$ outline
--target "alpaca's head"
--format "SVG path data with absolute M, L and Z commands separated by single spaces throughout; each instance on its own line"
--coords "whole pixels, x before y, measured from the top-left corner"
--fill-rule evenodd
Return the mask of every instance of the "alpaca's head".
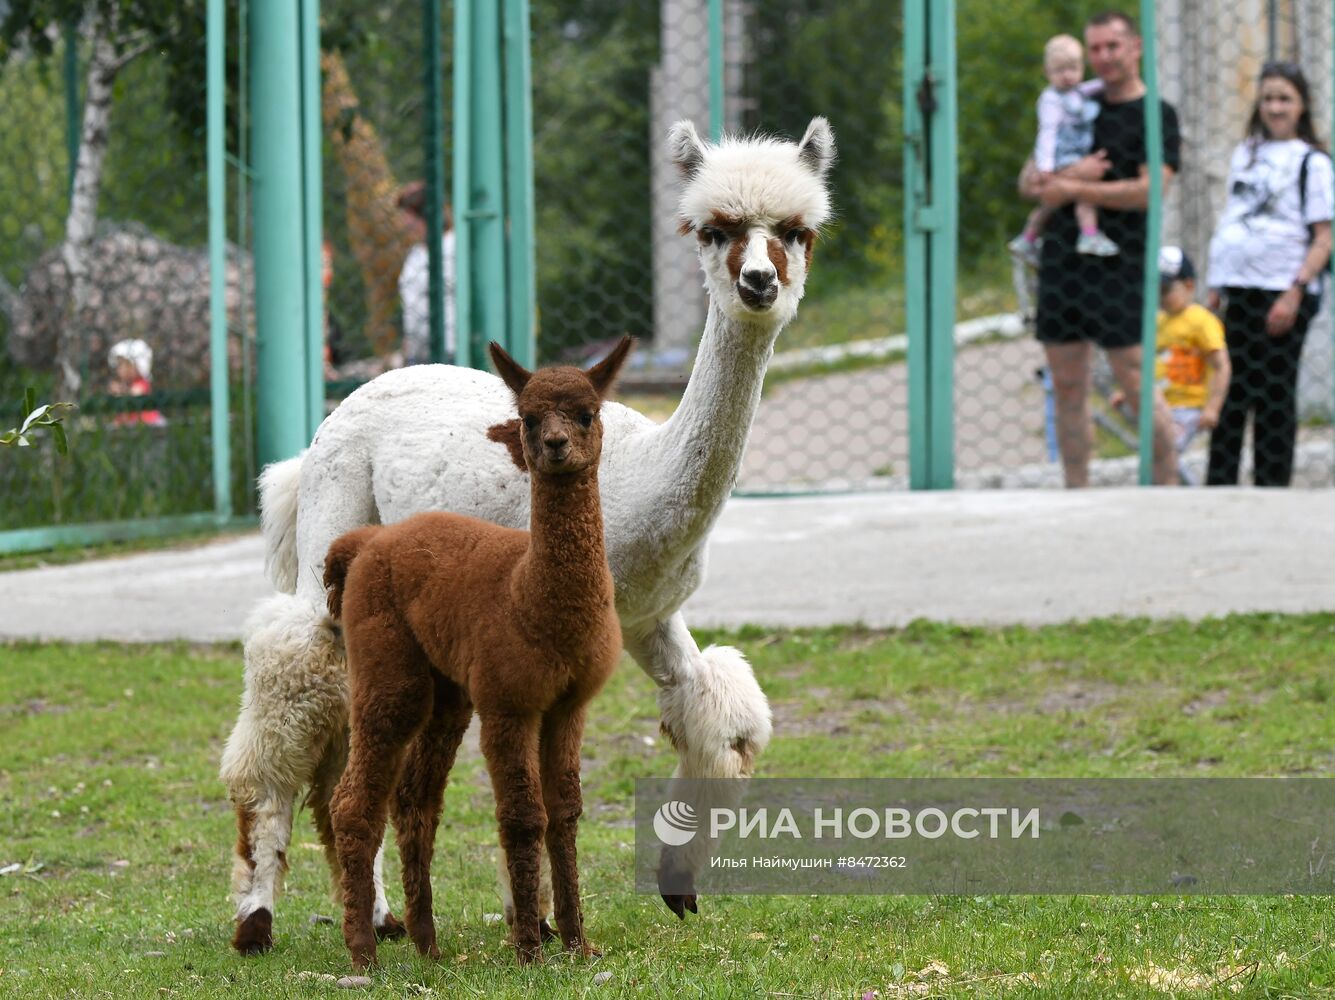
M 571 366 L 557 366 L 530 372 L 522 367 L 495 342 L 490 345 L 491 356 L 498 375 L 515 394 L 519 413 L 518 434 L 526 466 L 535 474 L 558 475 L 576 473 L 597 465 L 601 454 L 602 438 L 601 407 L 630 351 L 633 341 L 625 335 L 608 356 L 587 371 Z
M 732 319 L 780 325 L 792 319 L 804 291 L 816 235 L 832 214 L 825 178 L 835 159 L 835 141 L 827 119 L 818 116 L 811 121 L 800 143 L 765 137 L 725 138 L 717 145 L 703 143 L 689 120 L 676 123 L 669 132 L 669 148 L 686 181 L 679 208 L 682 232 L 695 234 L 710 296 Z

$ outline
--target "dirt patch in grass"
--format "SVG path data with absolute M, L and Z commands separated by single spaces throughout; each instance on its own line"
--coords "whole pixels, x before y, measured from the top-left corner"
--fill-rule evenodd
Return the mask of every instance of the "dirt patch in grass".
M 857 699 L 833 704 L 829 702 L 833 692 L 824 688 L 811 688 L 804 700 L 775 700 L 771 704 L 775 737 L 809 736 L 813 735 L 840 736 L 867 726 L 882 725 L 898 717 L 907 715 L 912 711 L 907 702 L 897 699 Z
M 68 706 L 48 702 L 44 699 L 31 699 L 19 704 L 0 705 L 0 718 L 15 716 L 54 715 L 61 715 L 71 711 Z

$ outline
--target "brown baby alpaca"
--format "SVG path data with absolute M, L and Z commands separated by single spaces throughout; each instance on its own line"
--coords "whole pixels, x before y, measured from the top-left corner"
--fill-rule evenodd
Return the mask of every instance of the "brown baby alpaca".
M 350 668 L 350 756 L 330 805 L 335 844 L 342 871 L 345 940 L 357 970 L 376 963 L 372 868 L 387 810 L 393 818 L 403 870 L 407 930 L 420 953 L 439 958 L 432 912 L 430 865 L 446 779 L 474 710 L 481 716 L 481 746 L 495 794 L 501 844 L 506 852 L 514 902 L 513 940 L 521 963 L 541 960 L 539 873 L 543 841 L 550 857 L 556 922 L 565 948 L 586 955 L 595 953 L 584 935 L 576 860 L 576 829 L 582 808 L 579 769 L 586 705 L 611 674 L 620 653 L 621 637 L 604 540 L 597 474 L 602 442 L 600 408 L 632 346 L 628 337 L 587 373 L 566 366 L 529 373 L 494 343 L 490 348 L 497 372 L 517 397 L 523 452 L 531 478 L 531 531 L 513 530 L 456 514 L 424 513 L 395 525 L 362 528 L 339 537 L 329 548 L 324 575 L 330 614 L 342 619 Z

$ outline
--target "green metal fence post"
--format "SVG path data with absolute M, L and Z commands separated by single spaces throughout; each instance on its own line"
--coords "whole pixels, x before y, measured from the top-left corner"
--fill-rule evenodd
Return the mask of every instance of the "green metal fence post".
M 207 171 L 210 278 L 210 391 L 213 483 L 215 512 L 220 520 L 230 518 L 232 513 L 230 461 L 226 287 L 225 120 L 225 72 L 224 68 L 225 0 L 208 0 L 206 54 L 207 80 Z
M 506 278 L 502 74 L 500 52 L 500 11 L 494 4 L 480 0 L 459 0 L 459 6 L 469 5 L 472 53 L 469 81 L 469 132 L 463 140 L 463 154 L 469 158 L 469 188 L 460 212 L 463 224 L 455 240 L 465 239 L 469 245 L 469 270 L 461 273 L 463 280 L 471 283 L 471 329 L 458 331 L 460 338 L 470 338 L 469 363 L 476 368 L 485 364 L 485 345 L 490 341 L 506 342 Z M 461 139 L 456 132 L 456 149 Z
M 303 207 L 304 256 L 306 424 L 305 441 L 310 441 L 324 417 L 324 337 L 322 193 L 322 94 L 320 56 L 319 0 L 300 0 L 301 152 Z
M 443 278 L 443 248 L 440 236 L 431 239 L 429 234 L 443 232 L 444 188 L 440 15 L 440 0 L 422 0 L 423 32 L 423 83 L 426 97 L 424 111 L 424 155 L 426 190 L 426 226 L 428 237 L 429 356 L 432 363 L 451 362 L 455 359 L 445 357 L 445 288 Z
M 518 362 L 532 369 L 536 361 L 535 339 L 536 325 L 536 285 L 534 251 L 534 197 L 532 151 L 532 117 L 529 12 L 529 0 L 505 0 L 504 17 L 505 159 L 506 184 L 508 311 L 507 334 L 503 344 Z
M 945 489 L 953 487 L 953 380 L 957 223 L 956 102 L 954 0 L 913 0 L 904 7 L 905 256 L 906 316 L 909 350 L 910 486 L 914 489 Z
M 455 250 L 456 282 L 454 303 L 456 331 L 455 363 L 461 366 L 470 366 L 472 362 L 471 348 L 473 324 L 471 268 L 472 256 L 470 241 L 471 224 L 467 217 L 472 183 L 471 161 L 469 140 L 472 128 L 471 101 L 471 85 L 473 60 L 471 0 L 454 0 L 454 65 L 453 86 L 452 195 L 455 226 Z
M 1139 422 L 1139 484 L 1148 486 L 1153 480 L 1153 465 L 1155 378 L 1157 351 L 1157 319 L 1159 300 L 1158 256 L 1162 213 L 1162 117 L 1160 109 L 1157 62 L 1156 0 L 1141 0 L 1140 14 L 1143 47 L 1144 113 L 1149 191 L 1147 208 L 1143 283 L 1141 388 Z
M 293 456 L 307 445 L 305 318 L 301 102 L 298 0 L 273 0 L 250 6 L 252 93 L 259 96 L 253 107 L 253 197 L 259 459 L 262 465 Z
M 501 342 L 520 362 L 531 366 L 535 359 L 536 285 L 533 249 L 532 115 L 529 58 L 529 14 L 527 0 L 506 0 L 502 7 L 478 0 L 457 0 L 455 7 L 455 64 L 454 181 L 456 228 L 456 322 L 458 334 L 457 364 L 484 367 L 486 341 Z

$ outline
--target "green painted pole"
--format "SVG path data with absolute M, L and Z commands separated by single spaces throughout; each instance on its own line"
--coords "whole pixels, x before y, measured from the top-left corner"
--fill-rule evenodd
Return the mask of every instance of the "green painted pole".
M 464 214 L 466 226 L 463 234 L 470 244 L 470 270 L 462 274 L 472 283 L 471 308 L 472 321 L 470 359 L 473 368 L 484 366 L 487 342 L 506 343 L 507 298 L 504 292 L 506 279 L 505 188 L 503 143 L 504 135 L 501 59 L 500 10 L 490 2 L 474 0 L 471 18 L 473 49 L 470 95 L 470 138 L 466 146 L 470 160 L 470 186 Z
M 68 191 L 72 193 L 81 139 L 81 110 L 79 96 L 79 69 L 77 24 L 66 22 L 63 33 L 63 70 L 65 97 L 66 127 L 66 142 L 68 162 Z
M 531 369 L 536 364 L 536 288 L 534 246 L 534 199 L 529 0 L 505 0 L 504 15 L 505 135 L 507 247 L 508 334 L 505 341 L 508 351 L 521 364 Z
M 927 280 L 928 276 L 926 235 L 919 225 L 921 209 L 928 199 L 927 176 L 928 136 L 917 98 L 926 66 L 926 10 L 922 0 L 906 0 L 903 10 L 903 189 L 905 317 L 908 345 L 909 466 L 910 488 L 925 489 L 930 483 L 928 400 Z
M 226 289 L 226 254 L 225 79 L 224 56 L 225 34 L 225 0 L 208 0 L 206 17 L 207 131 L 208 236 L 210 267 L 210 391 L 213 483 L 215 512 L 220 519 L 231 518 L 230 457 Z
M 424 110 L 424 154 L 426 189 L 426 221 L 428 258 L 429 334 L 429 357 L 434 364 L 454 360 L 446 357 L 445 330 L 445 293 L 442 240 L 444 205 L 443 120 L 441 67 L 440 0 L 423 0 L 423 81 L 426 98 Z
M 930 394 L 931 458 L 930 489 L 949 489 L 954 487 L 954 373 L 958 228 L 957 83 L 955 41 L 955 0 L 934 0 L 930 3 L 929 48 L 936 106 L 931 128 L 931 175 L 929 180 L 934 227 L 928 231 L 931 249 L 929 286 L 930 306 Z
M 906 319 L 909 347 L 909 476 L 912 489 L 945 489 L 953 487 L 953 371 L 957 225 L 956 110 L 953 0 L 915 0 L 904 7 L 904 192 Z
M 256 316 L 259 461 L 262 465 L 289 458 L 306 446 L 308 412 L 306 403 L 304 257 L 301 103 L 298 0 L 274 0 L 250 5 L 251 92 L 259 97 L 252 110 L 254 257 Z
M 717 143 L 722 137 L 725 126 L 724 71 L 724 33 L 723 0 L 708 0 L 708 58 L 710 131 L 712 140 Z
M 454 0 L 453 130 L 453 200 L 456 238 L 455 243 L 456 280 L 455 297 L 456 340 L 455 363 L 461 366 L 470 366 L 472 359 L 471 347 L 473 326 L 472 294 L 473 284 L 469 278 L 472 266 L 472 251 L 470 240 L 472 225 L 469 212 L 472 181 L 471 136 L 472 123 L 471 104 L 473 52 L 472 45 L 472 0 Z
M 311 440 L 324 417 L 324 324 L 325 308 L 322 275 L 322 90 L 320 60 L 319 0 L 300 0 L 301 35 L 300 39 L 302 163 L 305 311 L 306 441 Z
M 1153 482 L 1153 431 L 1157 345 L 1157 318 L 1159 303 L 1158 257 L 1162 214 L 1162 118 L 1160 107 L 1157 62 L 1156 0 L 1141 0 L 1141 25 L 1143 44 L 1144 115 L 1149 186 L 1149 199 L 1147 208 L 1143 283 L 1141 388 L 1139 422 L 1139 483 L 1146 486 Z

